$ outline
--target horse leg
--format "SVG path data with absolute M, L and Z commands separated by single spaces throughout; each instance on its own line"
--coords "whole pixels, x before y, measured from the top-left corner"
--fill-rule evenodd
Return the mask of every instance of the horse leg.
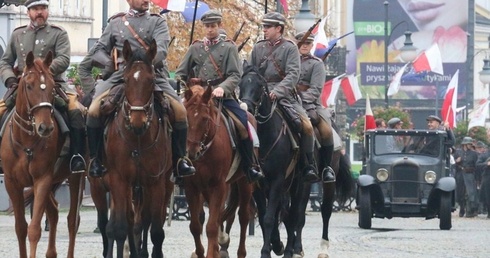
M 15 229 L 17 237 L 19 250 L 19 258 L 27 258 L 27 248 L 26 244 L 27 230 L 28 225 L 25 216 L 24 198 L 23 191 L 23 187 L 19 186 L 15 182 L 11 182 L 7 175 L 5 178 L 5 183 L 6 189 L 11 200 L 11 205 L 12 203 L 14 213 L 15 221 Z
M 251 218 L 250 206 L 252 197 L 253 185 L 249 184 L 243 177 L 238 184 L 239 193 L 238 198 L 239 196 L 239 209 L 238 214 L 240 226 L 240 237 L 239 244 L 237 252 L 237 258 L 245 258 L 247 254 L 246 249 L 246 244 L 247 228 Z M 229 234 L 231 226 L 227 224 L 227 229 Z
M 271 242 L 276 246 L 275 250 L 278 250 L 277 246 L 280 241 L 278 227 L 278 214 L 280 209 L 280 205 L 283 191 L 282 187 L 284 184 L 284 178 L 276 178 L 274 182 L 272 182 L 269 191 L 269 196 L 268 203 L 263 220 L 264 242 L 263 246 L 261 250 L 261 258 L 271 258 Z M 282 255 L 277 253 L 275 254 Z
M 323 190 L 321 210 L 323 226 L 321 246 L 321 252 L 318 256 L 318 258 L 325 258 L 329 257 L 328 249 L 329 247 L 329 237 L 328 239 L 329 221 L 332 213 L 335 191 L 335 185 L 330 183 L 323 184 Z
M 84 177 L 84 173 L 76 173 L 71 175 L 68 179 L 70 192 L 70 207 L 69 212 L 67 216 L 68 227 L 69 237 L 69 242 L 68 253 L 67 257 L 70 258 L 74 257 L 75 241 L 79 226 L 80 222 L 80 216 L 79 212 L 82 199 L 82 191 L 84 188 L 85 182 Z
M 163 227 L 164 221 L 163 212 L 161 208 L 165 202 L 161 196 L 165 196 L 164 188 L 163 184 L 159 184 L 152 187 L 151 198 L 155 199 L 150 199 L 151 203 L 151 207 L 149 207 L 151 214 L 151 230 L 150 232 L 153 245 L 152 254 L 152 258 L 163 258 L 163 253 L 162 248 L 164 237 L 164 232 Z M 163 179 L 160 179 L 162 182 L 163 183 Z
M 302 231 L 305 224 L 305 213 L 308 202 L 310 192 L 311 188 L 311 184 L 307 183 L 299 182 L 299 190 L 298 188 L 300 194 L 299 198 L 300 198 L 297 204 L 296 212 L 296 216 L 295 235 L 296 235 L 293 248 L 293 258 L 297 258 L 304 257 L 304 252 L 302 244 Z
M 46 253 L 46 258 L 55 258 L 57 257 L 56 246 L 56 236 L 57 228 L 59 217 L 57 205 L 58 205 L 53 192 L 51 192 L 46 203 L 46 216 L 49 223 L 50 227 L 48 242 L 48 247 Z
M 28 227 L 28 238 L 30 245 L 30 257 L 36 257 L 37 247 L 39 241 L 41 236 L 41 222 L 45 209 L 47 201 L 51 192 L 51 178 L 42 178 L 34 184 L 33 189 L 34 197 L 33 208 L 33 212 L 31 221 Z
M 108 223 L 108 213 L 109 209 L 107 193 L 102 184 L 102 179 L 89 177 L 90 185 L 90 190 L 91 196 L 96 208 L 97 212 L 97 226 L 100 232 L 102 238 L 103 246 L 103 257 L 106 257 L 108 250 L 108 240 L 106 231 L 106 227 Z
M 220 225 L 220 219 L 221 213 L 224 208 L 225 203 L 227 194 L 224 194 L 229 192 L 229 188 L 227 184 L 223 181 L 213 187 L 210 187 L 211 191 L 207 192 L 205 197 L 208 201 L 209 214 L 208 221 L 206 225 L 206 234 L 208 241 L 207 257 L 210 258 L 219 257 L 218 233 Z
M 126 205 L 126 209 L 127 229 L 127 240 L 129 247 L 130 253 L 130 257 L 133 258 L 137 258 L 138 256 L 138 249 L 136 245 L 135 235 L 134 228 L 134 219 L 135 213 L 133 208 L 132 199 L 133 198 L 129 198 L 125 201 L 127 201 Z
M 200 214 L 202 209 L 203 203 L 202 196 L 200 192 L 192 187 L 187 187 L 186 183 L 185 193 L 189 208 L 190 216 L 190 222 L 189 227 L 194 239 L 195 245 L 195 250 L 191 257 L 196 258 L 204 258 L 204 246 L 202 245 L 201 238 L 203 224 L 200 221 Z
M 107 227 L 107 235 L 109 239 L 109 244 L 108 257 L 112 257 L 112 248 L 114 244 L 114 241 L 116 241 L 117 247 L 117 258 L 123 258 L 124 247 L 124 243 L 128 235 L 129 229 L 128 221 L 127 216 L 127 210 L 131 208 L 131 206 L 128 207 L 128 202 L 130 202 L 132 198 L 132 190 L 130 186 L 124 180 L 120 180 L 115 176 L 110 178 L 111 186 L 111 215 Z M 108 170 L 108 175 L 110 172 Z

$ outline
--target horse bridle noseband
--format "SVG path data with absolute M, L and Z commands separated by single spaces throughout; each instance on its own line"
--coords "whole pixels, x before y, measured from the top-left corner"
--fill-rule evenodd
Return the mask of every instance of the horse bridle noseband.
M 254 105 L 253 110 L 253 114 L 257 119 L 257 123 L 262 124 L 267 122 L 272 116 L 274 112 L 277 105 L 277 100 L 274 100 L 272 104 L 271 112 L 269 114 L 263 115 L 259 113 L 259 108 L 262 104 L 265 98 L 269 98 L 270 93 L 265 79 L 260 73 L 253 71 L 249 73 L 254 73 L 258 75 L 263 81 L 264 82 L 262 86 L 261 85 L 262 90 L 261 95 L 258 101 L 254 101 L 250 99 L 246 98 L 242 98 L 242 100 L 248 101 Z M 258 119 L 260 118 L 261 120 Z

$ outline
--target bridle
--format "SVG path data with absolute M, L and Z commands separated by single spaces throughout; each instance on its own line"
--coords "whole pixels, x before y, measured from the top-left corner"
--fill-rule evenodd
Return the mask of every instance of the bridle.
M 252 112 L 257 121 L 257 123 L 261 124 L 265 123 L 271 119 L 274 113 L 274 111 L 277 105 L 277 100 L 272 101 L 272 106 L 270 112 L 270 113 L 264 115 L 259 112 L 259 109 L 261 105 L 262 105 L 264 101 L 268 101 L 269 95 L 270 97 L 270 92 L 268 88 L 265 80 L 262 75 L 255 71 L 252 71 L 248 73 L 256 74 L 261 80 L 261 94 L 258 100 L 256 101 L 253 100 L 248 98 L 241 98 L 243 102 L 244 101 L 249 102 L 253 105 L 252 109 L 253 108 Z
M 31 106 L 29 97 L 26 90 L 24 88 L 23 93 L 24 93 L 22 97 L 24 98 L 27 106 L 27 119 L 24 119 L 18 112 L 16 108 L 12 118 L 13 122 L 17 125 L 19 129 L 31 136 L 35 135 L 36 127 L 36 123 L 34 115 L 33 115 L 35 110 L 41 108 L 48 107 L 52 116 L 54 111 L 53 104 L 54 99 L 50 102 L 46 101 L 42 101 L 33 106 Z M 30 70 L 22 74 L 22 79 L 26 87 L 30 84 L 26 81 L 26 77 L 30 74 L 34 74 L 34 71 Z M 42 79 L 39 86 L 43 91 L 47 88 L 45 83 Z M 38 71 L 41 77 L 43 77 L 43 71 Z M 54 89 L 52 94 L 54 95 Z

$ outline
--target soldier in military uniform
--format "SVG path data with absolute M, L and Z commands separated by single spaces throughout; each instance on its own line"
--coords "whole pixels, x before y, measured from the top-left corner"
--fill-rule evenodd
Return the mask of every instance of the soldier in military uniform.
M 104 81 L 100 81 L 95 88 L 93 105 L 97 105 L 97 99 L 105 92 L 110 89 L 109 97 L 105 102 L 107 106 L 115 106 L 121 98 L 123 89 L 123 76 L 124 64 L 122 58 L 118 58 L 116 65 L 110 55 L 114 47 L 121 54 L 124 41 L 128 40 L 133 48 L 147 48 L 153 39 L 157 42 L 157 54 L 154 61 L 156 87 L 155 92 L 156 97 L 159 102 L 164 99 L 163 94 L 167 96 L 175 115 L 175 120 L 172 125 L 172 139 L 173 157 L 175 176 L 179 177 L 192 175 L 196 172 L 191 162 L 186 156 L 187 122 L 186 111 L 174 89 L 170 85 L 168 81 L 169 72 L 166 61 L 168 45 L 170 41 L 168 26 L 165 18 L 157 14 L 148 13 L 149 1 L 141 0 L 128 0 L 130 11 L 119 13 L 111 17 L 107 26 L 90 54 L 93 62 L 104 65 Z M 91 160 L 89 168 L 89 175 L 96 177 L 102 176 L 106 169 L 102 165 L 98 157 L 103 136 L 103 119 L 89 112 L 87 120 L 87 128 Z M 114 71 L 117 64 L 119 69 Z M 86 65 L 92 63 L 88 60 Z M 86 88 L 85 92 L 91 90 Z
M 331 116 L 329 111 L 320 104 L 320 95 L 326 79 L 326 72 L 322 60 L 310 54 L 313 45 L 314 37 L 310 34 L 304 41 L 299 49 L 301 56 L 301 63 L 300 78 L 296 88 L 302 100 L 302 105 L 306 110 L 311 122 L 318 130 L 320 134 L 320 143 L 321 147 L 319 151 L 321 156 L 325 157 L 324 161 L 323 182 L 335 182 L 335 175 L 333 170 L 330 166 L 334 149 L 334 135 L 339 136 L 332 130 L 331 121 Z M 306 33 L 302 32 L 295 36 L 296 40 L 301 41 Z
M 25 57 L 32 50 L 35 57 L 44 58 L 50 50 L 54 55 L 54 59 L 50 67 L 57 85 L 61 87 L 66 92 L 68 99 L 68 113 L 70 132 L 70 151 L 72 155 L 70 163 L 70 168 L 72 172 L 84 172 L 86 167 L 85 161 L 82 156 L 85 151 L 85 124 L 82 112 L 77 101 L 77 94 L 75 90 L 68 87 L 67 83 L 63 80 L 63 74 L 69 66 L 70 62 L 70 42 L 66 31 L 62 28 L 47 22 L 49 14 L 49 0 L 27 0 L 24 5 L 28 8 L 27 13 L 30 19 L 30 24 L 16 28 L 13 32 L 8 46 L 0 62 L 0 77 L 8 89 L 4 100 L 8 104 L 14 105 L 13 96 L 14 92 L 18 85 L 18 77 L 25 65 Z M 17 67 L 13 66 L 17 63 Z
M 270 93 L 269 98 L 274 101 L 278 101 L 278 106 L 282 109 L 294 132 L 301 134 L 301 141 L 300 146 L 305 154 L 307 165 L 304 170 L 304 174 L 307 181 L 319 180 L 313 154 L 314 140 L 312 125 L 304 109 L 299 102 L 295 92 L 295 88 L 298 83 L 300 75 L 300 54 L 295 43 L 289 40 L 283 38 L 283 34 L 285 26 L 286 20 L 282 14 L 275 12 L 271 12 L 264 15 L 262 23 L 265 39 L 256 43 L 252 51 L 249 63 L 259 68 L 259 71 L 266 80 Z
M 241 75 L 237 48 L 232 41 L 223 39 L 219 32 L 220 32 L 222 17 L 221 13 L 215 10 L 210 10 L 203 14 L 201 20 L 205 28 L 206 34 L 205 38 L 193 42 L 176 71 L 176 79 L 188 81 L 192 84 L 198 84 L 209 87 L 213 87 L 212 95 L 216 98 L 222 98 L 223 105 L 227 111 L 232 112 L 246 129 L 250 129 L 248 125 L 246 110 L 241 109 L 237 101 L 233 96 Z M 256 181 L 263 177 L 262 173 L 254 169 L 252 165 L 253 161 L 253 144 L 248 132 L 247 134 L 241 134 L 241 142 L 239 145 L 239 150 L 242 157 L 242 165 L 247 177 L 250 182 Z

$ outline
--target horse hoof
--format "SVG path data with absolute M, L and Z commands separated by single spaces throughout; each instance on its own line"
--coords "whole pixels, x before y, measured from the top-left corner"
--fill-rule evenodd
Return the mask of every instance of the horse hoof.
M 303 258 L 304 256 L 304 252 L 303 251 L 299 254 L 293 254 L 292 258 Z
M 229 245 L 230 241 L 230 238 L 228 234 L 224 232 L 222 234 L 220 233 L 218 238 L 218 242 L 220 246 L 227 245 Z
M 229 255 L 227 251 L 222 251 L 224 250 L 220 251 L 220 258 L 229 258 Z
M 198 258 L 197 254 L 194 252 L 192 253 L 190 258 Z
M 329 258 L 329 255 L 327 254 L 319 254 L 317 258 Z
M 274 248 L 272 248 L 274 253 L 278 256 L 279 256 L 283 255 L 285 250 L 282 241 L 277 245 L 273 245 L 272 247 Z

